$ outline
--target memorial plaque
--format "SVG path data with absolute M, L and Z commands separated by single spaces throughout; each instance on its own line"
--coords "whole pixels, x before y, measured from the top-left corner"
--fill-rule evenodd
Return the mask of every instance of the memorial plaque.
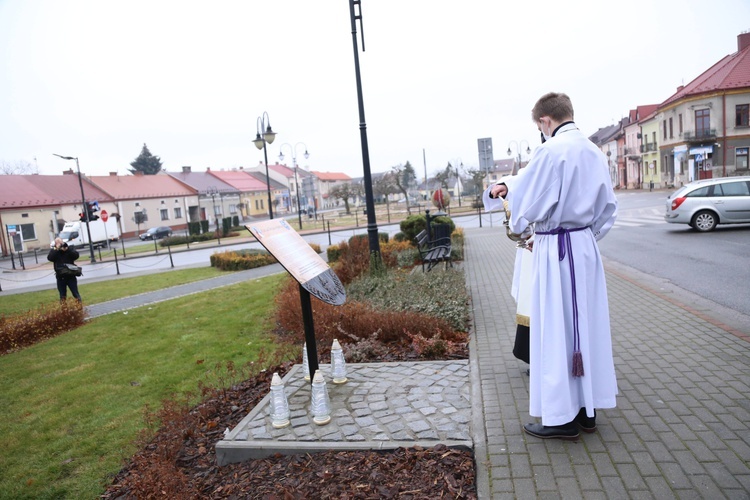
M 270 254 L 271 253 L 305 290 L 322 301 L 332 305 L 342 305 L 346 299 L 345 288 L 336 275 L 329 266 L 291 226 L 283 219 L 272 219 L 272 220 L 249 224 L 245 226 Z

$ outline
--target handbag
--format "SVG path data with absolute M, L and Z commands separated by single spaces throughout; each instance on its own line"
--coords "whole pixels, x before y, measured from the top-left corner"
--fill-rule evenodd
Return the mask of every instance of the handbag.
M 78 266 L 71 264 L 64 263 L 60 271 L 60 276 L 73 276 L 78 277 L 82 276 L 82 268 Z

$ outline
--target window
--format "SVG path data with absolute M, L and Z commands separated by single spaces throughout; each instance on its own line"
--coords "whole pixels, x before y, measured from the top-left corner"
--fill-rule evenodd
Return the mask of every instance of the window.
M 709 195 L 709 188 L 712 186 L 706 186 L 695 190 L 687 194 L 686 197 L 705 197 Z
M 736 127 L 746 127 L 750 126 L 750 104 L 744 104 L 742 105 L 736 105 Z
M 683 119 L 682 114 L 679 114 L 678 117 L 678 131 L 680 136 L 682 136 L 683 130 Z
M 35 231 L 35 225 L 32 223 L 28 224 L 20 224 L 20 228 L 23 240 L 26 241 L 35 240 L 37 239 Z
M 656 146 L 656 132 L 654 132 L 656 131 L 652 132 L 652 141 Z
M 221 216 L 222 211 L 221 210 L 221 206 L 218 206 L 214 205 L 214 215 L 217 216 Z
M 660 172 L 662 173 L 666 173 L 666 166 L 668 162 L 669 156 L 665 155 L 663 158 L 663 160 L 661 163 L 660 168 Z
M 260 210 L 259 206 L 259 202 L 256 198 L 255 203 L 255 208 L 256 210 Z
M 175 219 L 179 219 L 182 218 L 181 208 L 179 207 L 175 207 L 174 210 L 174 217 Z
M 168 209 L 161 209 L 160 212 L 161 220 L 164 221 L 169 219 L 168 214 Z
M 135 207 L 139 207 L 140 205 L 140 203 L 139 202 L 135 202 Z
M 696 133 L 696 137 L 707 137 L 710 133 L 710 109 L 703 109 L 701 110 L 696 110 L 695 113 Z
M 736 169 L 741 170 L 748 170 L 748 157 L 750 148 L 736 148 Z
M 667 131 L 666 120 L 662 122 L 663 133 L 663 137 L 666 141 L 667 137 Z
M 722 184 L 718 184 L 714 186 L 714 196 L 750 196 L 750 191 L 747 182 L 741 181 L 731 182 Z
M 232 215 L 233 214 L 237 213 L 237 209 L 235 204 L 230 204 L 229 207 L 229 211 Z
M 672 138 L 674 137 L 673 132 L 673 120 L 671 116 L 669 119 L 669 137 Z

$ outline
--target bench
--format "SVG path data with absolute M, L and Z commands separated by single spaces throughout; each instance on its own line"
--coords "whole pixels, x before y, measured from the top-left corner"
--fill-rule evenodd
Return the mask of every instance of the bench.
M 449 263 L 452 268 L 451 251 L 451 243 L 450 236 L 443 236 L 430 241 L 427 230 L 422 230 L 415 238 L 417 246 L 422 262 L 422 269 L 424 273 L 426 263 L 428 272 L 440 262 L 444 262 L 446 268 Z

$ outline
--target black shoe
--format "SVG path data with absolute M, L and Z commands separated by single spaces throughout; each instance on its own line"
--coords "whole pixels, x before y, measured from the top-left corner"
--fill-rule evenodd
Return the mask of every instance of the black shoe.
M 579 436 L 579 431 L 575 422 L 571 422 L 561 426 L 545 426 L 539 423 L 528 424 L 524 425 L 524 431 L 528 434 L 543 439 L 560 439 L 574 441 L 578 440 Z
M 596 431 L 596 412 L 594 409 L 594 417 L 588 417 L 585 408 L 581 408 L 579 412 L 574 421 L 578 426 L 582 430 L 587 433 L 592 433 Z

